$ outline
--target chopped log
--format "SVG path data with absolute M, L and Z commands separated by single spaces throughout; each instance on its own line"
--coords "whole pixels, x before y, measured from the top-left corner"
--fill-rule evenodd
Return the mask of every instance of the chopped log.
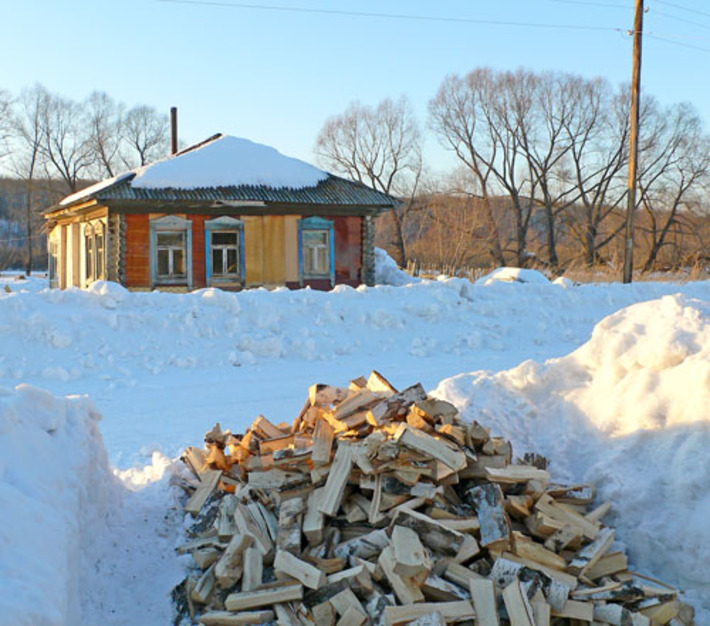
M 580 540 L 581 535 L 577 527 L 568 524 L 564 526 L 549 537 L 544 543 L 545 548 L 554 552 L 558 553 L 565 549 L 572 544 L 578 544 Z
M 496 484 L 485 484 L 474 488 L 468 492 L 476 508 L 481 530 L 481 546 L 488 547 L 493 545 L 510 544 L 510 522 L 505 512 L 503 504 L 504 500 L 500 486 Z
M 235 510 L 234 517 L 238 530 L 241 535 L 251 537 L 255 545 L 266 559 L 273 555 L 274 545 L 267 533 L 264 532 L 255 519 L 250 509 L 239 502 Z
M 353 608 L 363 615 L 368 615 L 359 600 L 352 590 L 346 587 L 341 591 L 330 598 L 330 602 L 339 616 L 344 616 L 350 608 Z
M 490 573 L 490 577 L 499 588 L 505 588 L 512 582 L 519 579 L 524 568 L 536 573 L 543 585 L 545 597 L 552 607 L 562 609 L 569 596 L 570 591 L 577 587 L 577 581 L 574 577 L 552 570 L 531 562 L 518 562 L 511 560 L 518 557 L 506 554 L 505 557 L 497 558 Z M 529 578 L 529 572 L 524 573 Z
M 511 626 L 535 626 L 533 610 L 529 601 L 522 588 L 520 581 L 514 579 L 503 591 L 502 595 L 509 618 Z
M 352 393 L 344 400 L 337 405 L 333 411 L 333 417 L 341 421 L 357 412 L 369 407 L 376 403 L 381 401 L 381 398 L 373 393 L 370 389 L 366 388 Z M 363 424 L 366 420 L 366 411 L 363 415 Z
M 393 395 L 398 393 L 396 388 L 380 373 L 374 370 L 373 370 L 367 380 L 366 386 L 371 391 L 375 393 L 380 393 L 386 395 Z
M 234 613 L 229 611 L 212 611 L 204 613 L 199 617 L 199 622 L 200 626 L 244 626 L 252 624 L 264 624 L 274 621 L 274 612 L 270 610 L 262 610 L 260 611 L 254 611 Z
M 562 526 L 567 525 L 577 527 L 585 537 L 594 540 L 599 535 L 600 523 L 588 520 L 583 516 L 563 507 L 563 505 L 556 504 L 551 497 L 545 494 L 536 503 L 535 508 L 542 513 L 560 522 Z
M 537 600 L 533 598 L 531 602 L 534 618 L 535 626 L 550 626 L 551 618 L 551 607 L 544 599 Z
M 600 558 L 597 563 L 590 567 L 585 572 L 585 576 L 590 580 L 594 580 L 628 570 L 628 558 L 623 552 L 614 552 Z
M 457 553 L 453 558 L 453 561 L 457 563 L 466 563 L 476 556 L 480 554 L 480 548 L 478 543 L 472 535 L 464 535 L 464 541 L 461 547 Z
M 253 547 L 249 547 L 244 552 L 243 563 L 244 571 L 242 577 L 242 591 L 251 591 L 261 586 L 263 579 L 263 560 L 261 551 L 257 548 Z
M 351 450 L 348 444 L 341 442 L 337 449 L 333 463 L 331 467 L 322 497 L 318 510 L 328 516 L 334 517 L 339 509 L 353 464 L 353 460 Z
M 284 490 L 293 488 L 309 483 L 309 475 L 299 472 L 289 472 L 279 469 L 271 469 L 267 471 L 250 471 L 248 477 L 248 484 L 255 488 Z
M 424 601 L 424 597 L 418 585 L 411 579 L 403 577 L 396 573 L 395 569 L 396 565 L 393 548 L 388 545 L 381 553 L 378 559 L 378 564 L 381 568 L 389 584 L 400 603 L 406 605 Z
M 463 588 L 469 588 L 471 581 L 475 580 L 479 580 L 483 578 L 480 574 L 458 563 L 450 562 L 446 567 L 443 573 L 443 578 L 456 584 Z
M 320 505 L 325 488 L 321 487 L 316 489 L 309 495 L 306 507 L 306 511 L 302 523 L 302 532 L 310 544 L 317 545 L 323 540 L 324 514 L 318 510 Z
M 336 621 L 336 612 L 331 602 L 326 601 L 315 605 L 310 609 L 318 626 L 333 626 Z
M 405 423 L 401 423 L 396 432 L 393 440 L 407 447 L 422 452 L 443 463 L 453 470 L 458 471 L 466 467 L 466 455 L 459 450 L 455 450 L 445 442 L 413 428 Z
M 513 552 L 520 557 L 531 560 L 551 568 L 562 571 L 567 570 L 567 562 L 564 558 L 540 544 L 518 532 L 514 532 L 514 547 Z
M 431 561 L 416 532 L 409 528 L 402 526 L 394 526 L 390 538 L 395 562 L 394 570 L 399 576 L 409 578 L 420 584 L 428 577 L 432 567 Z
M 222 588 L 229 588 L 236 584 L 243 574 L 243 559 L 244 551 L 253 544 L 254 540 L 252 536 L 245 534 L 235 534 L 230 541 L 221 558 L 216 562 L 214 571 L 218 585 Z
M 343 401 L 348 397 L 349 393 L 348 389 L 321 384 L 314 384 L 309 389 L 309 399 L 312 406 L 322 407 L 326 408 Z
M 279 438 L 283 436 L 284 432 L 277 427 L 264 416 L 260 415 L 256 419 L 252 424 L 251 429 L 264 439 Z
M 499 626 L 499 623 L 494 583 L 492 580 L 478 579 L 470 579 L 469 586 L 473 605 L 475 610 L 477 626 Z
M 379 529 L 351 540 L 341 543 L 336 547 L 334 552 L 335 556 L 346 559 L 357 556 L 363 559 L 371 559 L 379 555 L 383 548 L 389 544 L 389 538 L 385 530 Z
M 615 530 L 610 528 L 604 528 L 599 533 L 598 537 L 590 544 L 581 550 L 570 563 L 568 567 L 568 571 L 573 574 L 578 576 L 583 575 L 590 568 L 598 562 L 600 558 L 604 555 L 614 541 L 615 535 Z
M 465 535 L 445 526 L 436 520 L 416 511 L 405 509 L 400 509 L 392 520 L 391 526 L 400 525 L 414 530 L 420 538 L 423 543 L 436 552 L 455 557 L 465 540 Z
M 277 549 L 284 550 L 296 554 L 300 553 L 301 549 L 301 535 L 304 505 L 302 498 L 292 498 L 282 502 L 279 511 L 277 537 Z
M 426 399 L 427 395 L 423 388 L 420 384 L 416 384 L 383 400 L 371 408 L 367 416 L 368 422 L 374 426 L 380 426 L 384 421 L 394 419 L 400 416 L 404 416 L 409 407 L 414 403 Z
M 295 600 L 301 600 L 303 596 L 303 585 L 296 583 L 288 583 L 266 588 L 258 589 L 253 591 L 233 593 L 228 596 L 225 601 L 225 608 L 229 611 L 241 611 L 239 610 L 273 605 L 277 603 L 287 602 Z
M 536 480 L 544 484 L 549 483 L 550 477 L 549 473 L 545 470 L 541 470 L 535 467 L 522 465 L 509 465 L 504 468 L 496 468 L 490 467 L 486 468 L 486 476 L 491 482 L 508 485 L 522 483 L 526 483 L 531 480 Z
M 591 603 L 568 600 L 562 608 L 561 610 L 556 610 L 553 606 L 551 613 L 552 617 L 556 617 L 579 620 L 586 622 L 592 622 L 594 619 L 594 605 Z
M 421 583 L 421 589 L 427 601 L 432 602 L 445 602 L 463 600 L 467 600 L 470 596 L 465 587 L 463 588 L 456 584 L 450 582 L 437 575 L 432 573 Z
M 474 610 L 470 601 L 463 600 L 463 601 L 436 603 L 422 603 L 405 606 L 386 607 L 385 612 L 385 622 L 386 626 L 398 626 L 415 620 L 422 616 L 428 615 L 435 612 L 440 614 L 446 623 L 468 620 L 472 620 L 475 616 Z
M 216 470 L 207 470 L 201 476 L 201 481 L 194 494 L 190 497 L 185 506 L 185 512 L 195 516 L 199 513 L 207 500 L 216 488 L 223 471 L 216 468 Z
M 611 511 L 612 507 L 612 502 L 605 502 L 592 511 L 585 515 L 586 519 L 593 522 L 596 521 L 600 521 Z
M 345 612 L 335 626 L 363 626 L 368 620 L 368 616 L 357 610 L 354 606 L 350 606 Z
M 215 565 L 213 564 L 206 570 L 197 582 L 195 586 L 190 593 L 192 600 L 201 604 L 207 604 L 216 584 L 215 569 Z
M 280 549 L 276 552 L 274 563 L 275 572 L 287 575 L 297 580 L 310 589 L 318 589 L 324 585 L 326 580 L 326 576 L 324 572 L 310 564 L 296 557 L 286 550 Z

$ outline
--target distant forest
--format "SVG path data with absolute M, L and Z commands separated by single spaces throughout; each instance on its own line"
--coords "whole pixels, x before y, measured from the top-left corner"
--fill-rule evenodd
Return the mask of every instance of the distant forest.
M 346 110 L 325 120 L 315 143 L 316 162 L 326 170 L 361 182 L 401 199 L 400 207 L 378 220 L 376 244 L 386 249 L 402 267 L 412 266 L 456 272 L 466 269 L 507 265 L 544 267 L 557 274 L 573 267 L 618 269 L 623 258 L 629 142 L 629 88 L 565 73 L 520 71 L 506 72 L 481 67 L 465 75 L 448 75 L 429 103 L 429 115 L 424 125 L 416 118 L 406 98 L 386 99 L 374 106 L 353 102 Z M 167 155 L 170 141 L 168 116 L 145 104 L 129 107 L 98 91 L 79 103 L 36 85 L 17 94 L 0 91 L 0 193 L 0 269 L 44 270 L 47 263 L 42 211 L 62 197 L 92 183 Z M 710 142 L 698 113 L 688 104 L 662 106 L 652 95 L 642 94 L 637 203 L 635 213 L 634 256 L 636 269 L 643 272 L 710 267 Z M 457 165 L 450 172 L 434 175 L 422 155 L 425 133 L 454 154 Z

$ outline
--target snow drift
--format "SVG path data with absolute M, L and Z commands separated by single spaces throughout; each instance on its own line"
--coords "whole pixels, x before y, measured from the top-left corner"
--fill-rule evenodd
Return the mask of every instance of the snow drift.
M 443 381 L 434 393 L 460 405 L 466 417 L 485 423 L 513 442 L 518 454 L 533 450 L 550 458 L 553 478 L 595 483 L 601 499 L 612 500 L 615 510 L 608 521 L 619 529 L 619 538 L 628 548 L 632 564 L 643 572 L 654 574 L 691 591 L 687 598 L 710 608 L 710 464 L 707 456 L 710 445 L 710 307 L 708 302 L 676 295 L 628 307 L 604 319 L 595 327 L 591 340 L 567 356 L 538 363 L 529 360 L 515 368 L 495 374 L 484 372 L 462 375 Z M 705 608 L 697 623 L 710 623 L 710 612 Z
M 17 626 L 61 626 L 81 623 L 81 580 L 90 565 L 86 560 L 93 539 L 100 533 L 111 505 L 119 494 L 109 468 L 108 459 L 98 427 L 100 416 L 92 402 L 86 398 L 57 398 L 45 391 L 21 384 L 16 389 L 0 388 L 0 509 L 4 513 L 0 529 L 0 623 Z

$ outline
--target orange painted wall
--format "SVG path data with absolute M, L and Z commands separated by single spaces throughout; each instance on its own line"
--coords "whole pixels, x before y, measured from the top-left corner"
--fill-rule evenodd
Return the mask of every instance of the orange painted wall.
M 126 239 L 125 244 L 126 248 L 125 265 L 126 287 L 150 287 L 151 277 L 150 242 L 150 228 L 149 215 L 133 214 L 125 214 L 125 221 L 126 228 L 125 235 Z
M 359 284 L 362 264 L 361 244 L 362 238 L 362 217 L 354 216 L 347 217 L 334 217 L 335 243 L 336 277 L 336 284 L 344 283 Z

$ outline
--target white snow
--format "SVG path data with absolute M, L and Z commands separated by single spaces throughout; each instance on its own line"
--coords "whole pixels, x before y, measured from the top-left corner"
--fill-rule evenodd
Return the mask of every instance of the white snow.
M 154 163 L 138 169 L 136 176 L 130 184 L 135 188 L 165 188 L 190 189 L 247 185 L 297 189 L 315 186 L 327 177 L 327 173 L 301 160 L 285 156 L 273 148 L 241 138 L 223 135 L 219 138 L 193 150 Z
M 462 279 L 412 280 L 390 268 L 379 274 L 398 284 L 356 289 L 341 286 L 330 292 L 259 289 L 232 294 L 210 289 L 189 294 L 131 293 L 112 283 L 97 283 L 89 290 L 48 291 L 46 281 L 0 279 L 0 429 L 0 492 L 6 525 L 0 532 L 0 588 L 13 590 L 1 598 L 0 623 L 60 623 L 164 625 L 170 623 L 169 589 L 180 579 L 183 563 L 174 556 L 183 523 L 169 479 L 179 468 L 173 461 L 187 445 L 198 445 L 216 420 L 234 431 L 244 429 L 260 412 L 277 422 L 295 418 L 311 383 L 340 384 L 376 368 L 401 387 L 418 382 L 460 405 L 466 416 L 489 424 L 495 433 L 511 438 L 519 455 L 530 449 L 549 456 L 555 478 L 592 481 L 616 505 L 609 521 L 619 529 L 619 540 L 628 546 L 633 563 L 648 574 L 688 589 L 701 623 L 710 623 L 710 489 L 710 431 L 710 282 L 579 285 L 541 282 L 476 285 Z M 42 578 L 43 560 L 90 564 L 79 576 L 67 565 L 55 581 Z M 104 416 L 100 424 L 116 482 L 108 474 L 97 422 L 98 411 Z M 77 513 L 82 491 L 93 493 L 91 506 Z M 90 486 L 87 468 L 94 468 Z
M 245 139 L 224 135 L 218 137 L 197 148 L 157 161 L 87 187 L 62 199 L 59 205 L 64 206 L 92 195 L 116 183 L 133 176 L 130 186 L 134 188 L 153 189 L 161 188 L 184 189 L 197 189 L 211 187 L 225 187 L 247 185 L 281 188 L 298 189 L 316 186 L 328 177 L 328 173 L 308 163 L 282 154 L 274 148 Z
M 551 282 L 544 274 L 536 270 L 525 269 L 514 267 L 502 267 L 495 270 L 491 273 L 478 279 L 475 284 L 478 285 L 489 285 L 495 282 L 501 282 L 510 283 L 514 282 L 521 283 L 544 284 Z

